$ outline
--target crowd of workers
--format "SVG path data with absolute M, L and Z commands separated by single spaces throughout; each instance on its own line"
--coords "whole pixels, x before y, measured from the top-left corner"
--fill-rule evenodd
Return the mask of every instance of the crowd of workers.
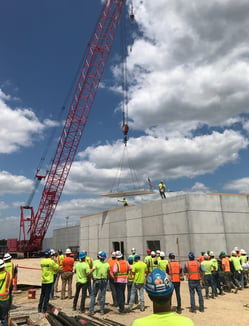
M 86 312 L 85 304 L 88 291 L 90 298 L 90 303 L 88 309 L 88 315 L 94 315 L 96 299 L 99 303 L 101 314 L 105 314 L 106 289 L 111 291 L 113 305 L 118 308 L 120 314 L 132 311 L 134 304 L 138 304 L 141 311 L 145 311 L 144 288 L 153 302 L 153 315 L 135 320 L 133 325 L 151 325 L 153 320 L 159 325 L 167 320 L 169 326 L 172 321 L 177 321 L 179 325 L 194 325 L 191 320 L 180 315 L 182 310 L 180 285 L 182 280 L 187 279 L 190 297 L 190 311 L 196 314 L 195 293 L 197 293 L 199 304 L 199 311 L 204 313 L 204 300 L 213 299 L 225 292 L 237 292 L 247 287 L 249 266 L 246 250 L 235 247 L 229 256 L 223 250 L 216 259 L 215 254 L 211 251 L 202 252 L 197 259 L 193 252 L 189 252 L 187 261 L 181 262 L 176 261 L 174 253 L 169 253 L 167 258 L 165 252 L 159 250 L 155 251 L 148 249 L 145 257 L 142 261 L 140 255 L 136 253 L 136 249 L 132 248 L 130 255 L 126 261 L 120 251 L 112 251 L 109 259 L 104 251 L 99 251 L 94 261 L 83 249 L 79 254 L 77 263 L 73 257 L 70 248 L 66 249 L 64 253 L 59 249 L 57 253 L 52 249 L 45 250 L 41 263 L 41 275 L 42 281 L 41 292 L 38 307 L 38 312 L 46 312 L 49 300 L 54 299 L 58 290 L 59 279 L 61 278 L 61 300 L 66 299 L 66 290 L 68 299 L 73 299 L 72 306 L 73 311 L 79 309 L 82 313 Z M 13 280 L 17 272 L 15 265 L 11 261 L 11 255 L 7 252 L 0 262 L 0 319 L 3 326 L 8 325 L 8 314 L 12 301 Z M 171 312 L 171 296 L 175 289 L 177 306 L 176 313 Z M 73 274 L 76 274 L 76 289 L 73 297 L 72 293 Z M 81 293 L 80 301 L 78 306 L 79 294 Z

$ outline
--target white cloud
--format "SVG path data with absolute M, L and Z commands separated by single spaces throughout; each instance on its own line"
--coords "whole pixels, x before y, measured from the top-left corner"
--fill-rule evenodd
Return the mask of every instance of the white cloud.
M 13 193 L 11 194 L 21 193 L 25 192 L 30 193 L 31 189 L 33 189 L 33 182 L 25 177 L 11 174 L 9 172 L 5 171 L 0 171 L 0 192 L 1 196 L 2 194 Z
M 17 151 L 21 147 L 26 147 L 31 146 L 33 142 L 36 135 L 41 135 L 45 128 L 53 127 L 59 124 L 54 121 L 47 119 L 42 123 L 38 119 L 32 109 L 28 108 L 17 108 L 13 109 L 7 105 L 6 101 L 11 100 L 11 96 L 6 94 L 0 89 L 0 110 L 1 114 L 0 125 L 0 153 L 7 154 Z
M 8 204 L 3 201 L 0 201 L 0 209 L 6 209 L 10 206 Z
M 83 152 L 79 153 L 80 160 L 73 163 L 65 188 L 65 193 L 86 193 L 86 192 L 98 194 L 111 191 L 113 186 L 119 181 L 120 190 L 130 187 L 140 188 L 144 186 L 147 187 L 146 182 L 148 176 L 156 180 L 162 177 L 169 179 L 175 179 L 183 176 L 191 178 L 209 173 L 214 173 L 216 169 L 228 163 L 235 163 L 239 158 L 239 151 L 248 147 L 248 140 L 239 133 L 232 130 L 227 130 L 222 133 L 214 132 L 209 135 L 204 135 L 191 138 L 178 138 L 166 139 L 147 136 L 129 139 L 128 147 L 125 149 L 120 140 L 112 145 L 108 144 L 95 147 L 89 147 Z M 132 178 L 131 174 L 132 172 L 136 174 L 136 178 Z M 120 160 L 123 156 L 123 161 L 120 165 Z M 135 167 L 134 172 L 130 167 Z
M 130 90 L 129 116 L 132 121 L 131 126 L 136 129 L 145 130 L 150 133 L 152 128 L 155 134 L 157 128 L 165 130 L 169 137 L 177 135 L 187 136 L 196 129 L 205 124 L 211 127 L 218 126 L 242 113 L 249 113 L 249 46 L 247 46 L 249 18 L 245 13 L 249 8 L 248 3 L 239 0 L 236 4 L 232 1 L 209 1 L 205 3 L 195 0 L 188 4 L 180 0 L 172 1 L 159 0 L 153 3 L 148 1 L 136 2 L 136 20 L 143 33 L 144 38 L 135 38 L 133 49 L 129 55 L 128 62 L 129 74 L 133 85 Z
M 247 177 L 239 179 L 236 180 L 233 180 L 229 182 L 228 182 L 224 185 L 224 189 L 230 191 L 236 191 L 234 192 L 249 194 L 249 178 Z

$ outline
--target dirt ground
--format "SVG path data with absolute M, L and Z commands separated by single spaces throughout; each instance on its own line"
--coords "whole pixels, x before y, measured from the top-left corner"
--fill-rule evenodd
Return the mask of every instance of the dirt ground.
M 208 326 L 247 325 L 249 318 L 249 309 L 243 305 L 249 304 L 249 289 L 244 289 L 236 294 L 232 293 L 227 293 L 223 296 L 219 296 L 215 299 L 205 300 L 205 313 L 197 311 L 196 315 L 189 312 L 189 294 L 187 281 L 181 281 L 182 315 L 191 318 L 196 326 Z M 34 288 L 36 291 L 34 299 L 28 298 L 28 289 L 22 291 L 14 294 L 13 303 L 17 308 L 10 311 L 12 317 L 17 316 L 28 315 L 38 325 L 45 326 L 50 325 L 42 313 L 37 313 L 37 309 L 40 293 L 40 285 L 41 273 L 39 269 L 40 259 L 13 260 L 19 266 L 18 279 L 18 286 L 25 285 L 29 285 L 29 288 Z M 115 307 L 112 306 L 111 292 L 107 291 L 105 313 L 104 317 L 116 321 L 125 325 L 131 325 L 135 319 L 148 315 L 152 313 L 152 304 L 145 293 L 145 304 L 146 308 L 144 312 L 140 312 L 139 307 L 135 305 L 132 312 L 120 315 Z M 68 315 L 73 316 L 80 315 L 80 311 L 72 311 L 72 299 L 66 299 L 61 301 L 59 297 L 49 302 L 59 308 Z M 97 304 L 95 307 L 96 317 L 103 318 L 100 314 L 99 307 Z M 175 309 L 176 301 L 174 293 L 173 296 L 173 309 Z M 86 300 L 86 307 L 89 308 L 89 296 Z M 73 286 L 73 294 L 75 290 L 75 277 L 74 275 Z M 59 291 L 56 296 L 61 296 Z M 61 287 L 61 283 L 59 283 L 59 290 Z M 197 295 L 196 302 L 198 303 Z

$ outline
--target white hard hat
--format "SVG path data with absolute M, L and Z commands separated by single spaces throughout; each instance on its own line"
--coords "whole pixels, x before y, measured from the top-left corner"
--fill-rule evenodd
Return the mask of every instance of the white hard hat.
M 246 255 L 247 254 L 245 250 L 246 249 L 241 249 L 240 252 L 242 255 Z
M 209 256 L 206 252 L 204 255 L 204 259 L 206 260 L 210 257 Z
M 235 247 L 234 248 L 235 251 L 239 251 L 239 249 L 237 246 Z
M 121 251 L 116 251 L 116 258 L 121 258 L 122 256 L 122 255 Z
M 160 253 L 160 257 L 165 257 L 165 254 L 162 250 Z
M 137 252 L 136 251 L 136 248 L 132 248 L 131 251 L 133 253 Z
M 160 254 L 160 250 L 156 250 L 156 254 Z
M 237 254 L 235 250 L 234 249 L 231 253 L 232 256 L 236 256 Z
M 5 253 L 3 260 L 6 261 L 10 260 L 12 257 L 9 253 Z
M 4 268 L 5 266 L 5 264 L 3 260 L 1 258 L 0 261 L 0 269 Z
M 215 256 L 213 251 L 210 251 L 209 255 L 212 257 L 214 257 Z
M 56 250 L 52 249 L 50 251 L 51 256 L 54 255 L 55 255 L 55 251 Z
M 156 256 L 156 255 L 155 251 L 151 251 L 151 256 Z
M 111 257 L 115 258 L 116 256 L 116 252 L 115 251 L 111 253 Z
M 65 252 L 67 254 L 71 254 L 71 249 L 69 248 L 67 248 Z

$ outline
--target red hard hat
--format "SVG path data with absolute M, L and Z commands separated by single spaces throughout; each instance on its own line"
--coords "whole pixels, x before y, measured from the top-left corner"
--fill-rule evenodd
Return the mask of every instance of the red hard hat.
M 147 253 L 150 254 L 151 252 L 151 250 L 149 249 L 147 249 Z

